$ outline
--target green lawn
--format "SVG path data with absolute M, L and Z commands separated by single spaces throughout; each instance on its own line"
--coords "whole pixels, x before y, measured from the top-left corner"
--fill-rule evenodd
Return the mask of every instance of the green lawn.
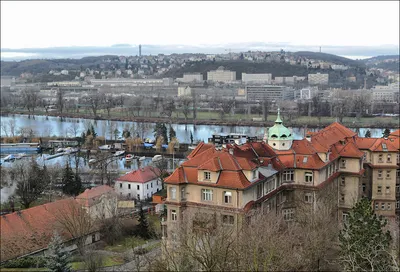
M 139 237 L 132 236 L 130 237 L 126 237 L 121 240 L 122 241 L 117 242 L 113 245 L 107 246 L 103 249 L 105 250 L 120 253 L 122 253 L 133 247 L 144 245 L 146 242 L 147 241 Z
M 104 258 L 102 267 L 107 267 L 111 266 L 120 265 L 124 263 L 123 259 L 120 257 L 110 256 L 108 256 Z M 84 266 L 84 262 L 72 262 L 71 265 L 72 269 L 75 270 L 84 269 L 85 265 Z

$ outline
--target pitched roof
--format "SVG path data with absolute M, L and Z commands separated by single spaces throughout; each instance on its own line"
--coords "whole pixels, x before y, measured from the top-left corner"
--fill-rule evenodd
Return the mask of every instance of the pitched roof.
M 359 158 L 363 157 L 364 153 L 360 151 L 357 147 L 354 142 L 350 141 L 344 145 L 337 143 L 334 145 L 337 149 L 338 150 L 338 154 L 343 157 Z
M 399 129 L 395 131 L 391 133 L 390 133 L 389 137 L 395 137 L 400 138 L 400 129 Z
M 77 201 L 82 205 L 88 207 L 92 206 L 96 199 L 103 195 L 115 192 L 113 188 L 109 186 L 105 185 L 101 185 L 101 186 L 94 187 L 90 189 L 87 189 L 81 194 L 76 197 L 76 201 Z
M 350 137 L 353 137 L 357 135 L 357 133 L 349 129 L 337 122 L 335 122 L 323 129 L 317 132 L 311 136 L 311 142 L 316 150 L 319 152 L 327 152 L 333 144 Z
M 196 147 L 187 157 L 189 159 L 194 157 L 208 149 L 214 147 L 214 145 L 212 144 L 207 144 L 203 142 L 200 142 Z
M 158 178 L 161 172 L 159 169 L 151 166 L 147 166 L 141 169 L 135 170 L 118 178 L 117 181 L 126 182 L 145 183 L 154 179 Z
M 47 248 L 53 234 L 54 230 L 58 231 L 64 241 L 71 239 L 71 236 L 67 233 L 63 231 L 58 223 L 57 214 L 61 212 L 66 213 L 70 212 L 72 207 L 80 208 L 81 206 L 73 198 L 69 198 L 45 204 L 9 214 L 0 217 L 1 233 L 0 239 L 1 245 L 1 261 L 5 261 L 11 259 L 21 256 L 43 249 Z
M 396 145 L 396 141 L 392 142 L 392 139 L 390 139 L 378 138 L 375 142 L 370 148 L 371 151 L 379 151 L 394 152 L 398 151 L 399 147 L 398 146 L 398 142 L 400 141 L 397 141 L 397 147 Z

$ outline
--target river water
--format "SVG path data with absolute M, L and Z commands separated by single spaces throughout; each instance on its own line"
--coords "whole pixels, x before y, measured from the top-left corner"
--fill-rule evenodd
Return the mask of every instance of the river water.
M 18 131 L 24 128 L 28 128 L 33 129 L 37 137 L 55 136 L 64 137 L 72 137 L 76 133 L 77 136 L 84 132 L 93 125 L 98 136 L 102 136 L 108 139 L 114 138 L 113 133 L 109 130 L 117 128 L 120 133 L 117 137 L 121 135 L 122 131 L 126 128 L 130 129 L 132 134 L 138 134 L 140 137 L 154 139 L 153 132 L 156 123 L 146 123 L 115 121 L 97 120 L 70 118 L 65 118 L 61 121 L 59 117 L 33 116 L 29 117 L 27 115 L 1 116 L 1 136 L 12 135 L 10 123 L 14 123 L 14 133 L 18 134 Z M 190 143 L 190 134 L 193 134 L 194 141 L 200 140 L 207 142 L 209 137 L 213 134 L 230 133 L 240 133 L 252 136 L 263 136 L 267 129 L 262 127 L 241 126 L 201 125 L 171 124 L 180 142 L 185 143 Z M 37 161 L 41 165 L 45 164 L 48 165 L 64 167 L 68 161 L 75 168 L 75 161 L 74 156 L 64 156 L 55 158 L 51 160 L 44 160 L 43 155 L 31 154 Z M 130 171 L 138 168 L 138 162 L 134 159 L 132 163 L 127 163 L 124 158 L 113 160 L 108 167 L 119 172 Z M 15 186 L 10 187 L 1 188 L 1 202 L 5 201 L 14 192 Z M 290 128 L 295 139 L 302 139 L 305 133 L 304 128 L 295 128 Z M 79 166 L 81 170 L 90 171 L 90 167 L 86 158 L 79 159 Z M 384 129 L 370 129 L 372 137 L 381 137 Z M 368 128 L 352 129 L 363 137 Z M 173 163 L 171 158 L 168 163 L 171 168 L 175 165 L 180 164 L 183 160 L 175 160 Z M 143 167 L 151 163 L 151 157 L 142 162 Z M 1 159 L 2 166 L 11 167 L 13 163 L 8 163 Z M 22 160 L 27 160 L 30 158 L 25 158 Z M 308 130 L 314 131 L 313 128 Z
M 108 139 L 114 138 L 114 134 L 110 131 L 116 128 L 120 132 L 118 136 L 121 136 L 123 130 L 128 127 L 133 133 L 137 133 L 140 137 L 154 139 L 153 132 L 156 123 L 144 123 L 120 121 L 95 120 L 91 119 L 65 118 L 61 121 L 59 117 L 32 116 L 28 119 L 28 115 L 16 115 L 12 116 L 1 116 L 1 122 L 2 126 L 1 131 L 1 136 L 11 135 L 9 123 L 12 119 L 15 124 L 16 131 L 22 128 L 29 128 L 33 129 L 36 135 L 40 137 L 50 136 L 69 137 L 77 136 L 88 129 L 92 124 L 98 136 L 102 136 Z M 207 142 L 209 137 L 213 134 L 230 133 L 240 133 L 252 136 L 263 136 L 267 129 L 263 127 L 243 126 L 204 125 L 200 125 L 170 124 L 176 132 L 178 140 L 183 143 L 190 143 L 190 133 L 192 133 L 195 141 L 203 141 Z M 304 128 L 290 127 L 295 139 L 302 139 L 304 136 Z M 372 137 L 381 137 L 383 129 L 378 128 L 370 129 Z M 363 137 L 368 128 L 352 129 Z M 309 129 L 308 130 L 313 131 L 316 129 Z

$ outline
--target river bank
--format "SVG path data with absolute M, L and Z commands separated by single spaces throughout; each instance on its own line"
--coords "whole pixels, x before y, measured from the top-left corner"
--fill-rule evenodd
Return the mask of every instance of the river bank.
M 47 112 L 38 111 L 31 113 L 20 110 L 14 111 L 2 110 L 0 113 L 1 116 L 26 115 L 31 115 L 64 118 L 77 118 L 89 120 L 97 120 L 125 122 L 152 123 L 168 123 L 190 125 L 229 126 L 269 127 L 273 125 L 277 115 L 269 115 L 267 121 L 254 121 L 239 118 L 244 116 L 237 114 L 237 119 L 228 119 L 229 117 L 224 119 L 204 118 L 206 115 L 196 119 L 188 118 L 188 119 L 176 117 L 154 117 L 132 116 L 124 116 L 112 114 L 109 116 L 106 114 L 100 114 L 96 117 L 90 114 L 84 113 L 67 113 Z M 358 120 L 353 117 L 344 117 L 342 124 L 348 127 L 357 128 L 391 128 L 399 126 L 399 117 L 363 117 Z M 336 121 L 336 118 L 330 117 L 323 117 L 320 122 L 317 117 L 300 116 L 298 117 L 293 117 L 291 121 L 287 118 L 283 118 L 286 126 L 293 127 L 322 128 Z

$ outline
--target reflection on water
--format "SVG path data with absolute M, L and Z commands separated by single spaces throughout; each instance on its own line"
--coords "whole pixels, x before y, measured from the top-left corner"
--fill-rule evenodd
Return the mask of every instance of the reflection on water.
M 145 123 L 117 121 L 71 118 L 65 118 L 62 120 L 58 117 L 36 116 L 28 118 L 28 115 L 17 115 L 13 116 L 6 116 L 1 118 L 1 123 L 7 127 L 9 120 L 14 120 L 17 129 L 29 127 L 33 129 L 37 136 L 63 136 L 68 137 L 77 136 L 84 132 L 93 125 L 98 136 L 104 136 L 108 139 L 114 138 L 114 130 L 116 129 L 120 132 L 116 137 L 120 137 L 124 129 L 129 129 L 132 135 L 138 135 L 142 138 L 154 138 L 153 134 L 155 123 Z M 207 142 L 208 138 L 213 134 L 228 133 L 242 133 L 251 136 L 263 136 L 267 129 L 262 127 L 242 126 L 201 125 L 185 124 L 171 124 L 177 135 L 180 142 L 185 143 L 190 143 L 190 133 L 192 133 L 195 140 L 199 140 Z M 296 140 L 304 137 L 304 128 L 290 128 Z M 384 129 L 370 129 L 372 137 L 381 137 Z M 364 136 L 368 128 L 360 128 L 356 130 L 360 136 Z M 1 134 L 3 137 L 6 133 L 2 127 Z M 8 130 L 7 134 L 12 134 Z M 315 129 L 309 129 L 311 132 Z

